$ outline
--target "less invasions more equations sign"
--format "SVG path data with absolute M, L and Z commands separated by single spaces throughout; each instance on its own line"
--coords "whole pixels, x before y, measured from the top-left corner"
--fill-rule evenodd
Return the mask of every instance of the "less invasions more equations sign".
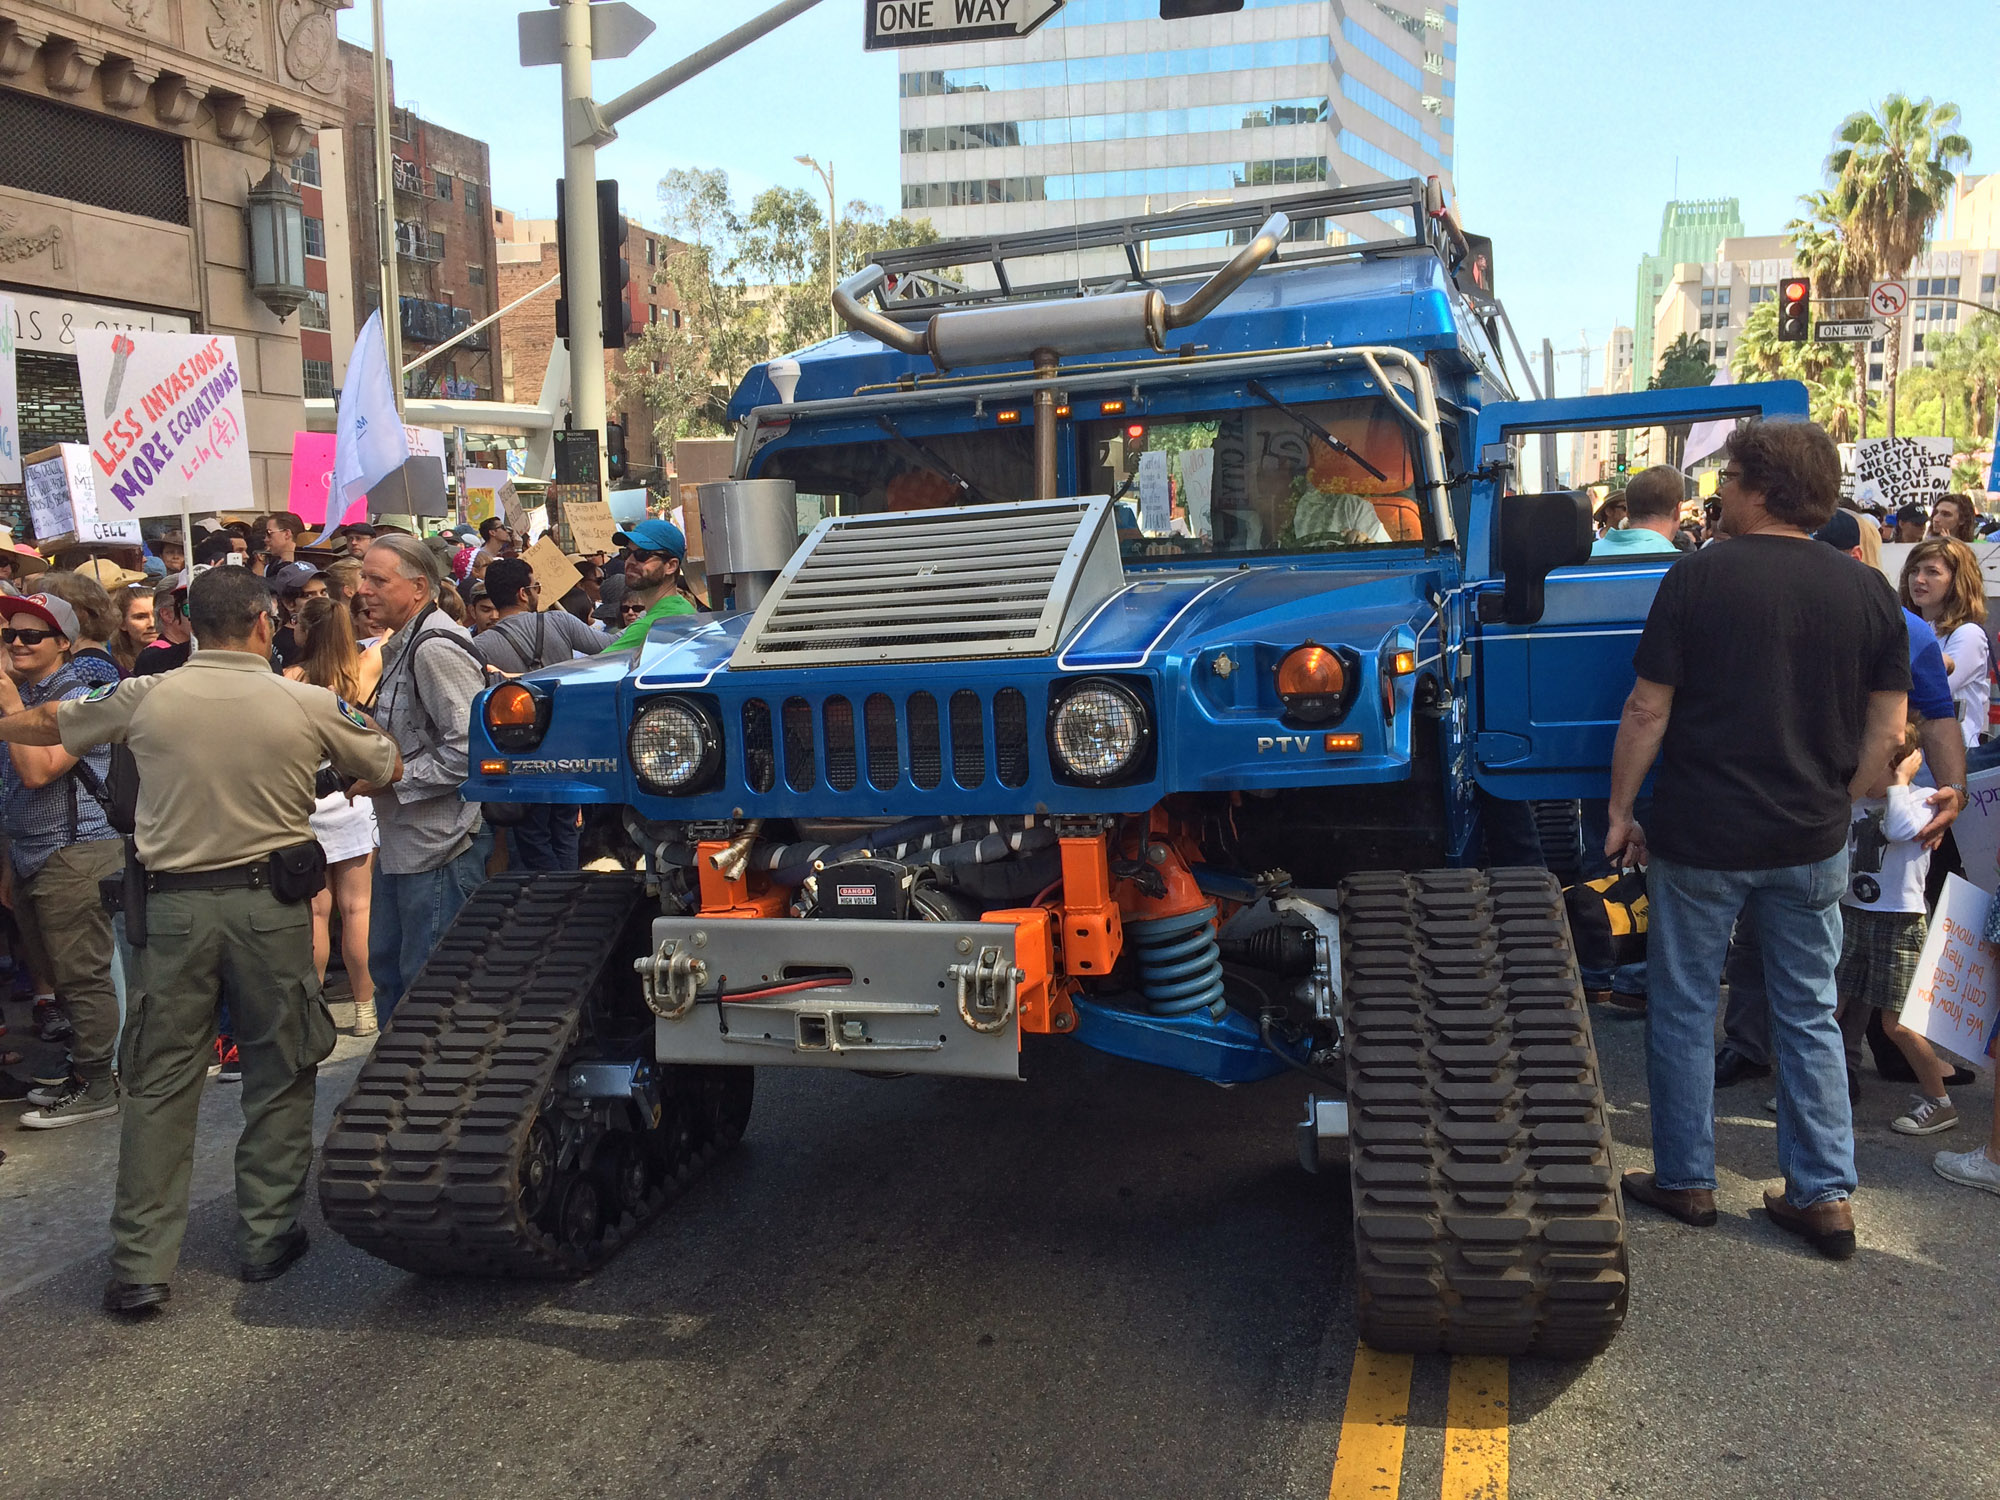
M 78 333 L 76 349 L 100 518 L 109 520 L 248 507 L 253 503 L 249 441 L 235 341 L 227 336 L 101 329 Z

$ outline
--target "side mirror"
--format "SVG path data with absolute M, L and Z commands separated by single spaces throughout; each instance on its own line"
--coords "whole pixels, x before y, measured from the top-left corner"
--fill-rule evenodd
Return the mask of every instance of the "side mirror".
M 1510 493 L 1499 498 L 1496 519 L 1497 560 L 1504 587 L 1499 596 L 1481 595 L 1481 618 L 1517 625 L 1537 623 L 1544 613 L 1544 586 L 1547 575 L 1557 567 L 1588 562 L 1594 540 L 1593 515 L 1586 492 Z

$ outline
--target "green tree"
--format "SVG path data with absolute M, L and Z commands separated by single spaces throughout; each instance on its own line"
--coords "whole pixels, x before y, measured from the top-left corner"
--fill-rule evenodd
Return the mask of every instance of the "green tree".
M 1843 206 L 1832 192 L 1816 191 L 1800 196 L 1806 214 L 1788 224 L 1798 270 L 1809 279 L 1817 305 L 1843 307 L 1866 295 L 1871 276 L 1846 231 Z M 1808 372 L 1801 361 L 1797 376 L 1830 391 L 1836 388 L 1857 394 L 1862 388 L 1860 376 L 1866 357 L 1865 349 L 1855 344 L 1827 346 L 1816 343 L 1779 345 L 1776 340 L 1776 304 L 1772 302 L 1768 324 L 1771 344 L 1778 349 L 1827 349 L 1826 365 Z M 1820 423 L 1831 433 L 1844 433 L 1835 441 L 1848 441 L 1858 430 L 1865 435 L 1866 419 L 1859 407 Z M 1829 380 L 1833 368 L 1848 366 L 1848 376 Z
M 1676 389 L 1708 385 L 1713 379 L 1716 371 L 1709 354 L 1709 346 L 1691 333 L 1683 332 L 1662 353 L 1660 369 L 1648 382 L 1648 390 Z M 1689 421 L 1664 425 L 1667 441 L 1667 462 L 1677 468 L 1681 466 L 1683 453 L 1693 425 Z
M 1842 229 L 1858 263 L 1874 278 L 1900 276 L 1922 248 L 1953 188 L 1956 166 L 1970 158 L 1971 143 L 1957 131 L 1961 113 L 1956 105 L 1891 93 L 1873 113 L 1864 110 L 1848 116 L 1836 134 L 1838 144 L 1825 163 Z M 1899 319 L 1892 321 L 1887 342 L 1885 384 L 1888 394 L 1887 436 L 1895 436 L 1895 391 L 1901 329 Z

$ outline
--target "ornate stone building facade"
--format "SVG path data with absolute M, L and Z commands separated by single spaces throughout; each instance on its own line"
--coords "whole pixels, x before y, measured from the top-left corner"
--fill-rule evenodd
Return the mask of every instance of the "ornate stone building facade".
M 334 16 L 352 0 L 0 0 L 0 290 L 15 300 L 24 445 L 85 439 L 73 354 L 75 329 L 110 325 L 229 334 L 239 346 L 256 492 L 243 498 L 244 509 L 282 507 L 287 495 L 292 434 L 304 426 L 299 318 L 281 321 L 248 293 L 246 194 L 274 161 L 289 164 L 309 147 L 314 130 L 341 119 L 343 86 Z

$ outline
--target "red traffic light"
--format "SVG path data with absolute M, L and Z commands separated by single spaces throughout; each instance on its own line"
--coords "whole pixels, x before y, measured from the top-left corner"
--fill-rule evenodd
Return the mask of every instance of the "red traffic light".
M 1128 439 L 1136 441 L 1144 436 L 1146 429 L 1144 424 L 1135 422 L 1127 425 L 1125 429 L 1125 434 Z
M 1784 284 L 1782 292 L 1783 300 L 1790 302 L 1795 302 L 1803 300 L 1809 295 L 1809 282 L 1802 280 L 1792 280 Z

